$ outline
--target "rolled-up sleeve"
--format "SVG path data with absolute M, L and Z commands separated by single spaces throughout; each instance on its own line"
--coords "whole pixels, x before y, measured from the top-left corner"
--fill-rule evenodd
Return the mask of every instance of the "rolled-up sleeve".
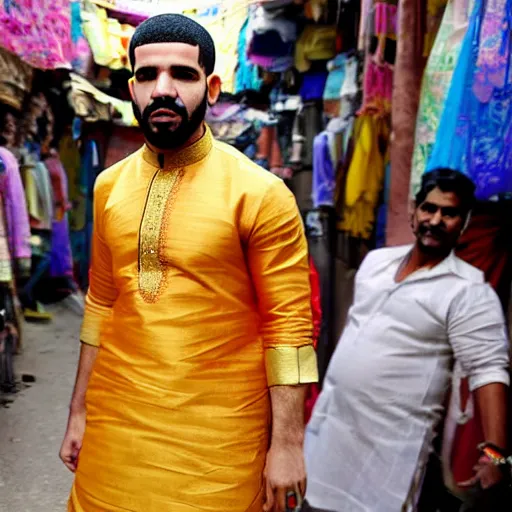
M 509 386 L 509 354 L 505 323 L 500 301 L 492 288 L 486 284 L 474 284 L 459 293 L 452 304 L 449 314 L 449 338 L 456 358 L 460 363 L 464 372 L 469 378 L 469 385 L 471 391 L 493 383 L 502 383 Z
M 318 371 L 312 338 L 313 328 L 311 304 L 311 290 L 309 278 L 308 251 L 302 220 L 293 196 L 282 182 L 275 182 L 265 194 L 255 219 L 249 238 L 247 254 L 250 272 L 255 287 L 262 324 L 261 331 L 264 344 L 268 385 L 294 385 L 318 382 Z
M 95 187 L 94 202 L 94 213 L 92 243 L 91 260 L 89 275 L 89 288 L 86 298 L 85 311 L 80 338 L 81 342 L 94 346 L 100 346 L 100 332 L 111 317 L 112 307 L 117 296 L 117 291 L 114 285 L 112 270 L 112 257 L 108 245 L 104 242 L 102 225 L 107 193 L 100 177 Z

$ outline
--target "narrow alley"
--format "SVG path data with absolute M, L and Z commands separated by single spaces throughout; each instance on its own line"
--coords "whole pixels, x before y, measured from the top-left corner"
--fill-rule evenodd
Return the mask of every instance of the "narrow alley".
M 54 306 L 50 311 L 55 315 L 52 324 L 25 324 L 24 353 L 16 358 L 16 371 L 18 375 L 26 374 L 35 376 L 35 382 L 21 389 L 19 393 L 9 396 L 14 400 L 6 407 L 0 407 L 0 512 L 53 512 L 64 511 L 71 482 L 71 475 L 57 457 L 66 424 L 68 404 L 73 385 L 79 346 L 78 339 L 80 317 L 62 306 Z

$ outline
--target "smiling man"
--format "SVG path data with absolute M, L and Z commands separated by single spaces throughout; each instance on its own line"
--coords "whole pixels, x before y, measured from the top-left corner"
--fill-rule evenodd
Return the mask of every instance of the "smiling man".
M 318 379 L 313 345 L 307 246 L 296 202 L 281 180 L 260 168 L 232 148 L 214 140 L 203 119 L 208 105 L 215 102 L 220 92 L 220 79 L 214 74 L 215 50 L 211 36 L 200 25 L 182 15 L 161 15 L 140 24 L 130 43 L 130 55 L 134 73 L 130 86 L 135 114 L 146 137 L 145 147 L 100 175 L 95 188 L 94 238 L 89 290 L 81 338 L 81 354 L 67 430 L 60 454 L 66 466 L 76 474 L 67 510 L 77 512 L 131 511 L 136 512 L 254 512 L 284 510 L 286 496 L 299 501 L 306 488 L 303 455 L 305 385 Z
M 484 281 L 483 273 L 454 256 L 453 250 L 468 220 L 474 201 L 474 184 L 462 174 L 448 169 L 439 169 L 424 176 L 412 220 L 416 242 L 413 246 L 376 250 L 367 256 L 356 276 L 354 301 L 345 328 L 329 367 L 321 394 L 307 428 L 305 448 L 309 483 L 304 511 L 361 512 L 395 512 L 424 511 L 417 504 L 427 462 L 449 388 L 453 360 L 457 359 L 467 374 L 479 408 L 486 441 L 506 451 L 507 446 L 506 415 L 506 397 L 509 380 L 507 339 L 501 305 L 495 293 Z M 500 469 L 483 462 L 470 483 L 490 488 L 501 480 Z

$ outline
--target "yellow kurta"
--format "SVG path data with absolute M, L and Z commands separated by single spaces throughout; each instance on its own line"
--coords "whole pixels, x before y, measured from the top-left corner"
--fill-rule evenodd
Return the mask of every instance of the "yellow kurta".
M 209 129 L 200 141 L 163 162 L 146 147 L 99 175 L 95 191 L 95 221 L 90 285 L 81 340 L 100 347 L 87 392 L 87 425 L 68 511 L 82 512 L 133 511 L 142 512 L 262 512 L 262 475 L 269 439 L 270 412 L 268 386 L 316 382 L 316 363 L 311 341 L 312 329 L 307 251 L 303 228 L 293 195 L 279 179 L 255 165 L 234 149 L 212 139 Z

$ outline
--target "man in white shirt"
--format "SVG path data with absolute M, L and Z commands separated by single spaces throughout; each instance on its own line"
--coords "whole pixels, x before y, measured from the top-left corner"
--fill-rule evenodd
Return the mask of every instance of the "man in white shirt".
M 329 366 L 322 391 L 307 429 L 305 449 L 309 482 L 304 510 L 338 512 L 407 512 L 417 510 L 417 500 L 436 429 L 442 417 L 454 360 L 458 361 L 467 375 L 479 409 L 486 441 L 506 450 L 507 387 L 509 383 L 508 364 L 508 346 L 502 309 L 498 298 L 480 271 L 456 257 L 453 250 L 467 222 L 474 203 L 474 184 L 462 174 L 448 169 L 439 169 L 424 176 L 412 220 L 416 241 L 414 246 L 382 249 L 370 252 L 356 275 L 354 300 L 345 329 Z M 477 468 L 473 482 L 487 489 L 501 480 L 500 470 L 491 464 L 482 464 Z

